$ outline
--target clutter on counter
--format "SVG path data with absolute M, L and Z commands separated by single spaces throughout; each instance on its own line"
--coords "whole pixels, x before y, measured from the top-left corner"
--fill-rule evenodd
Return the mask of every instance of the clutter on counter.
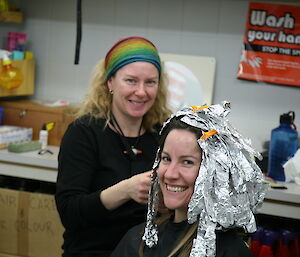
M 13 66 L 11 58 L 9 56 L 12 54 L 8 51 L 2 50 L 0 50 L 0 58 L 2 58 L 3 59 L 2 64 L 2 68 L 0 71 L 0 86 L 5 89 L 9 90 L 13 90 L 21 86 L 24 80 L 24 75 L 18 67 Z
M 74 105 L 58 106 L 49 106 L 45 105 L 42 101 L 32 100 L 15 100 L 13 101 L 0 101 L 0 105 L 3 109 L 3 118 L 2 116 L 3 123 L 1 124 L 9 125 L 25 127 L 29 127 L 33 128 L 33 135 L 32 140 L 39 140 L 40 136 L 40 132 L 44 125 L 46 126 L 48 133 L 48 145 L 52 145 L 59 146 L 63 135 L 69 124 L 73 121 L 74 117 Z
M 16 126 L 2 125 L 0 127 L 0 149 L 6 148 L 9 144 L 14 143 L 16 143 L 26 141 L 31 141 L 32 139 L 32 128 L 28 128 Z
M 33 52 L 29 48 L 28 40 L 28 36 L 26 33 L 14 32 L 8 32 L 7 35 L 5 48 L 0 50 L 0 59 L 2 59 L 0 69 L 0 97 L 23 96 L 32 95 L 34 94 L 35 78 L 35 62 Z

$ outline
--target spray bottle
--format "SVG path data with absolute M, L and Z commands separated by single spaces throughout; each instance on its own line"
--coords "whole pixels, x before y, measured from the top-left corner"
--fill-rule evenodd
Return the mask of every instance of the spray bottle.
M 0 58 L 2 58 L 3 59 L 2 68 L 0 71 L 0 86 L 6 89 L 10 90 L 15 89 L 21 86 L 22 83 L 24 78 L 22 72 L 17 68 L 12 66 L 12 62 L 9 57 L 11 53 L 8 51 L 4 50 L 0 50 Z

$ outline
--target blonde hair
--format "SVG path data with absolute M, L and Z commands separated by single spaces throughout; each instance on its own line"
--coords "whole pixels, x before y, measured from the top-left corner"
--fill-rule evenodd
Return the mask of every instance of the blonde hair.
M 89 92 L 83 97 L 82 103 L 79 107 L 75 115 L 75 118 L 78 118 L 88 114 L 92 117 L 97 118 L 102 118 L 106 119 L 106 125 L 110 120 L 110 114 L 112 107 L 112 94 L 110 93 L 106 83 L 105 76 L 104 60 L 100 60 L 96 65 L 93 71 L 91 76 Z M 155 125 L 159 124 L 161 125 L 168 118 L 171 113 L 170 109 L 167 106 L 167 78 L 166 74 L 162 72 L 159 83 L 157 95 L 155 101 L 153 105 L 150 109 L 145 115 L 143 121 L 143 125 L 146 130 L 152 131 Z

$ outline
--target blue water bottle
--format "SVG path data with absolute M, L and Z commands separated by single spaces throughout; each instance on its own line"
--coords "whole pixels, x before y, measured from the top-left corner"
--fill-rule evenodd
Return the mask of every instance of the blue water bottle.
M 283 165 L 289 158 L 293 157 L 297 150 L 298 146 L 298 134 L 294 123 L 295 115 L 294 111 L 290 111 L 287 113 L 285 113 L 280 116 L 280 126 L 272 130 L 269 150 L 268 171 L 268 176 L 278 181 L 285 182 L 285 177 Z

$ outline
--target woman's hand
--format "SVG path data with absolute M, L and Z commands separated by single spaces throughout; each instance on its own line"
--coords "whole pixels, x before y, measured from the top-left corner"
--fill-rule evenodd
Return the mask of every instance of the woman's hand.
M 148 171 L 134 176 L 128 179 L 128 194 L 130 198 L 139 203 L 143 204 L 147 204 L 148 202 L 148 197 L 151 181 L 151 177 L 152 171 Z
M 152 171 L 148 171 L 134 176 L 128 179 L 126 179 L 100 192 L 100 199 L 107 210 L 113 210 L 117 208 L 123 204 L 131 199 L 139 203 L 143 204 L 147 204 L 148 200 L 148 195 L 151 182 L 151 177 Z

